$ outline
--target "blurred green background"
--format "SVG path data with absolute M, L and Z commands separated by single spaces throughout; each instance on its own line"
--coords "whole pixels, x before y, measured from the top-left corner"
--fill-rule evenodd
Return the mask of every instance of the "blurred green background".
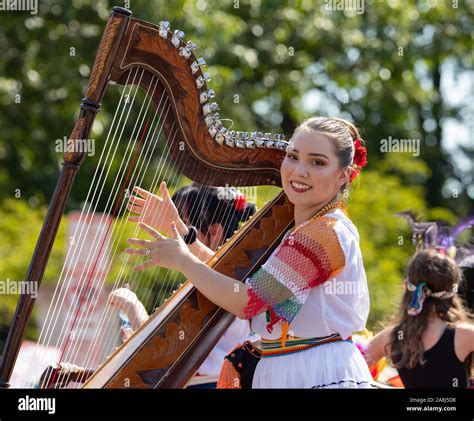
M 395 212 L 412 209 L 424 220 L 440 218 L 453 223 L 459 218 L 474 213 L 472 107 L 474 100 L 472 59 L 473 1 L 415 0 L 365 1 L 363 13 L 327 9 L 336 2 L 303 0 L 287 1 L 256 0 L 186 1 L 137 0 L 128 3 L 135 17 L 155 23 L 166 20 L 186 33 L 186 39 L 198 43 L 199 53 L 206 59 L 222 117 L 232 119 L 236 128 L 241 130 L 283 132 L 288 138 L 299 122 L 310 115 L 331 115 L 350 119 L 360 128 L 367 145 L 369 163 L 355 183 L 349 202 L 349 212 L 360 233 L 362 250 L 370 288 L 371 310 L 368 327 L 372 329 L 392 311 L 399 298 L 403 269 L 414 250 L 406 222 L 394 216 Z M 0 11 L 0 279 L 23 280 L 59 173 L 61 154 L 55 151 L 55 140 L 69 135 L 75 121 L 105 23 L 112 7 L 124 3 L 101 0 L 75 0 L 68 2 L 41 0 L 37 16 L 26 12 Z M 57 280 L 65 254 L 66 224 L 64 220 L 43 281 L 52 284 Z M 382 153 L 381 140 L 394 139 L 421 139 L 420 153 Z M 86 175 L 93 170 L 87 159 L 75 182 L 69 209 L 76 209 L 91 180 Z M 6 333 L 18 296 L 1 296 L 0 301 L 0 337 Z M 109 124 L 114 110 L 103 107 L 94 130 L 97 140 Z M 111 104 L 118 94 L 110 88 L 107 94 Z M 35 339 L 36 331 L 31 327 L 27 336 Z M 265 196 L 264 188 L 259 190 L 258 200 Z

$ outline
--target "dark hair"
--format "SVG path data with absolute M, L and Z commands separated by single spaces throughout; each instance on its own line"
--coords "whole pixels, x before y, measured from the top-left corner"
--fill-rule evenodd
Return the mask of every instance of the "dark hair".
M 202 232 L 207 232 L 212 224 L 217 223 L 223 226 L 224 240 L 230 238 L 239 227 L 240 222 L 246 222 L 256 211 L 256 207 L 254 203 L 246 203 L 245 208 L 241 209 L 236 209 L 236 198 L 226 194 L 222 194 L 222 190 L 216 187 L 202 185 L 196 182 L 194 182 L 189 185 L 178 190 L 173 194 L 172 199 L 176 206 L 180 215 L 187 214 L 188 224 L 194 226 Z
M 455 326 L 457 323 L 469 321 L 470 315 L 468 311 L 463 305 L 460 298 L 457 294 L 450 298 L 438 298 L 430 296 L 426 296 L 421 312 L 415 316 L 406 313 L 414 293 L 407 289 L 404 293 L 398 312 L 391 323 L 394 327 L 391 332 L 390 349 L 390 355 L 395 368 L 412 368 L 419 363 L 424 365 L 424 349 L 422 343 L 422 337 L 428 326 L 430 314 L 435 314 L 451 326 Z M 406 270 L 406 279 L 415 286 L 425 281 L 433 293 L 450 290 L 456 284 L 460 285 L 463 279 L 461 270 L 457 266 L 454 260 L 434 249 L 427 249 L 417 253 L 411 260 Z

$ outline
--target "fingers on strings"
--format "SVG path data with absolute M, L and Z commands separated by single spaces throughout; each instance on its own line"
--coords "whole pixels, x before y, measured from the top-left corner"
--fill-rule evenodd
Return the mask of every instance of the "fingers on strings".
M 143 229 L 145 231 L 149 234 L 156 240 L 161 239 L 162 237 L 159 233 L 159 232 L 152 228 L 148 225 L 142 222 L 139 223 L 139 228 Z

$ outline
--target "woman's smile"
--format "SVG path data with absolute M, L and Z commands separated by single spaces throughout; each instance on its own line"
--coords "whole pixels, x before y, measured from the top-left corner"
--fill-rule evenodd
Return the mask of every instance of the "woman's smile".
M 309 185 L 304 183 L 294 181 L 290 181 L 292 182 L 290 183 L 293 190 L 294 191 L 297 193 L 304 193 L 313 188 Z

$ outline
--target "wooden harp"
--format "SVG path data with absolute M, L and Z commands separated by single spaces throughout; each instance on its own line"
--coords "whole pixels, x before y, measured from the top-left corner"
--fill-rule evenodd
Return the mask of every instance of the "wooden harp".
M 236 132 L 226 128 L 214 112 L 216 107 L 212 102 L 213 93 L 207 86 L 208 76 L 202 70 L 203 61 L 194 55 L 195 44 L 184 41 L 181 31 L 172 31 L 166 21 L 156 25 L 132 18 L 129 9 L 114 7 L 105 28 L 76 124 L 68 141 L 61 172 L 27 274 L 26 283 L 41 283 L 75 177 L 87 154 L 76 147 L 80 140 L 89 139 L 94 120 L 102 102 L 107 85 L 118 85 L 123 88 L 129 87 L 145 93 L 152 111 L 140 117 L 140 131 L 121 142 L 130 148 L 129 167 L 123 166 L 121 182 L 115 185 L 114 200 L 102 210 L 111 217 L 105 233 L 90 252 L 92 256 L 89 265 L 96 265 L 101 258 L 99 243 L 110 242 L 114 229 L 109 230 L 128 200 L 122 192 L 143 181 L 130 170 L 141 158 L 137 151 L 143 152 L 152 142 L 147 143 L 155 118 L 173 165 L 190 179 L 206 185 L 221 186 L 281 186 L 279 170 L 287 144 L 282 135 Z M 128 340 L 112 352 L 83 386 L 87 388 L 157 388 L 184 387 L 233 320 L 234 316 L 217 307 L 196 290 L 189 282 L 185 282 Z M 293 208 L 281 191 L 234 234 L 207 264 L 242 282 L 264 262 L 293 223 Z M 0 385 L 7 387 L 35 300 L 31 295 L 21 295 L 7 340 L 0 370 Z M 67 362 L 72 341 L 69 333 L 62 336 L 62 361 Z M 83 281 L 85 295 L 87 289 L 86 275 Z M 152 188 L 156 187 L 157 180 L 154 176 Z M 83 214 L 89 216 L 90 206 Z

